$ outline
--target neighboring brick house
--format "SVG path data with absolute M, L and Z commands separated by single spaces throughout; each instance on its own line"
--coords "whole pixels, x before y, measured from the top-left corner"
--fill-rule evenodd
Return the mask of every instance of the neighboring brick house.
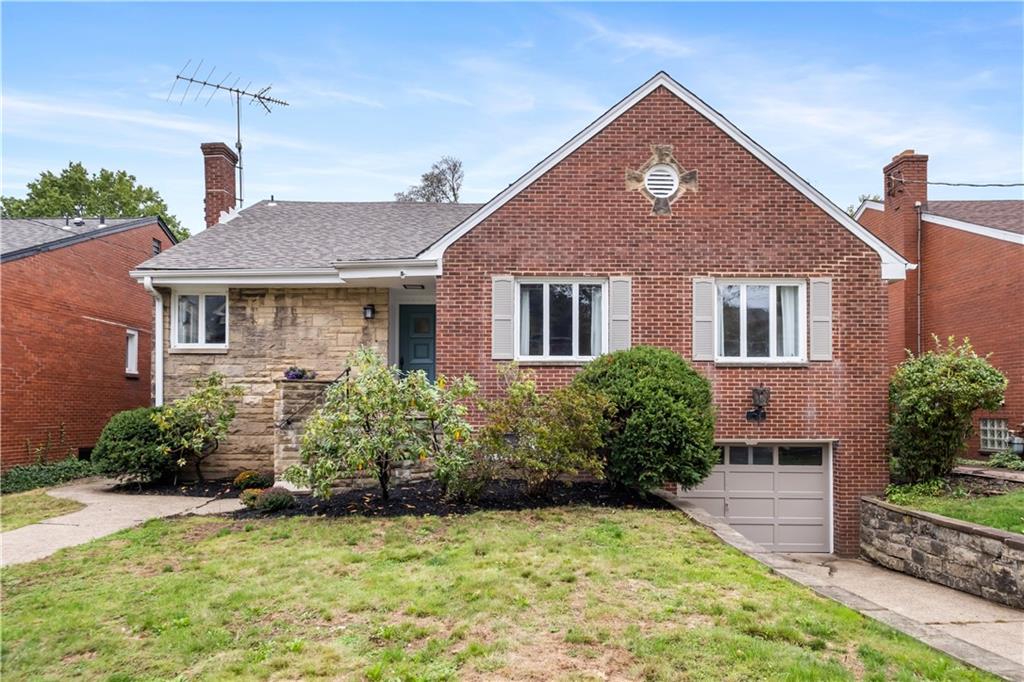
M 1024 206 L 1023 200 L 928 200 L 928 157 L 908 150 L 896 155 L 883 170 L 884 201 L 864 201 L 853 217 L 917 266 L 904 281 L 893 282 L 889 288 L 890 316 L 888 358 L 892 366 L 906 359 L 908 350 L 916 354 L 934 348 L 933 335 L 945 342 L 951 335 L 959 340 L 967 336 L 979 354 L 991 354 L 991 362 L 1010 379 L 1003 408 L 995 412 L 978 412 L 968 450 L 971 455 L 988 454 L 1004 448 L 1008 429 L 1017 429 L 1024 421 L 1024 337 L 1019 330 L 1024 324 Z
M 0 316 L 0 362 L 2 373 L 2 428 L 0 435 L 0 464 L 4 470 L 14 465 L 33 461 L 38 457 L 63 458 L 69 450 L 82 455 L 94 445 L 103 426 L 114 412 L 150 404 L 153 300 L 129 275 L 130 270 L 146 259 L 176 243 L 173 236 L 158 216 L 134 219 L 5 219 L 0 222 L 2 233 L 0 263 L 2 312 Z
M 158 359 L 167 382 L 158 400 L 174 398 L 195 375 L 217 368 L 246 389 L 236 426 L 211 465 L 223 474 L 243 466 L 274 466 L 279 473 L 294 457 L 294 443 L 274 429 L 293 402 L 280 373 L 291 364 L 304 365 L 331 379 L 341 371 L 345 354 L 360 344 L 376 345 L 400 366 L 453 375 L 473 374 L 487 395 L 496 391 L 496 366 L 513 359 L 535 368 L 544 387 L 564 383 L 588 358 L 642 343 L 676 350 L 711 380 L 718 412 L 717 435 L 724 461 L 698 490 L 684 493 L 773 550 L 857 552 L 859 496 L 882 491 L 889 479 L 885 445 L 886 395 L 887 281 L 903 279 L 907 262 L 701 100 L 661 72 L 483 206 L 394 203 L 261 202 L 237 213 L 217 198 L 234 196 L 230 149 L 205 145 L 208 213 L 222 222 L 139 267 L 133 276 L 163 295 L 162 327 L 168 338 Z M 765 420 L 750 420 L 753 388 L 771 389 Z

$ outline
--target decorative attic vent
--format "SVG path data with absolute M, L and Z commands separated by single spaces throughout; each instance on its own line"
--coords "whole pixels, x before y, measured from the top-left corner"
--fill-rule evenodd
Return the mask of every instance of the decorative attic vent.
M 658 164 L 649 169 L 645 176 L 645 186 L 648 192 L 656 198 L 665 198 L 670 196 L 677 190 L 679 183 L 679 177 L 677 171 L 672 167 L 666 164 Z

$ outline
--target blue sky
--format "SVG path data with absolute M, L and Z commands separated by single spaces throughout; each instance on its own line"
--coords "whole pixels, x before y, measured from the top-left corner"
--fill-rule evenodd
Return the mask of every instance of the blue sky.
M 881 166 L 905 147 L 929 154 L 932 180 L 1021 183 L 1024 165 L 1024 4 L 1012 4 L 451 4 L 4 4 L 2 8 L 3 193 L 19 195 L 40 171 L 82 160 L 89 169 L 124 168 L 161 192 L 172 211 L 194 231 L 201 229 L 203 186 L 200 142 L 234 140 L 233 109 L 225 98 L 180 104 L 165 99 L 174 75 L 188 59 L 202 59 L 222 76 L 232 70 L 293 104 L 267 117 L 248 107 L 243 110 L 247 203 L 270 196 L 296 200 L 388 200 L 444 153 L 463 158 L 466 172 L 463 201 L 485 201 L 660 69 L 667 71 L 842 206 L 881 189 Z M 1021 189 L 931 189 L 932 198 L 1021 198 Z

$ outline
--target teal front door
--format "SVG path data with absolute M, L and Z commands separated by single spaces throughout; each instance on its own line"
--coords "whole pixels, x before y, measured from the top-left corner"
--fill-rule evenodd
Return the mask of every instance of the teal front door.
M 432 382 L 435 377 L 435 330 L 436 314 L 434 305 L 399 305 L 399 368 L 403 371 L 423 370 Z

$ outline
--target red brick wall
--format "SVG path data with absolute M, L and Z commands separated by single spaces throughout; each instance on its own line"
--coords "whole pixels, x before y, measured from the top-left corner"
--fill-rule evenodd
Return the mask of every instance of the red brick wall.
M 945 341 L 949 336 L 968 337 L 978 354 L 991 354 L 990 361 L 1009 378 L 1004 408 L 994 413 L 975 414 L 975 430 L 967 449 L 973 455 L 979 452 L 978 420 L 983 417 L 1007 418 L 1010 428 L 1016 428 L 1024 419 L 1024 337 L 1019 330 L 1024 323 L 1024 247 L 1012 243 L 925 222 L 923 226 L 921 278 L 922 290 L 923 348 L 927 350 L 934 347 L 933 334 Z
M 907 349 L 913 346 L 913 340 L 908 347 L 907 328 L 907 320 L 905 310 L 907 280 L 891 282 L 888 286 L 888 304 L 889 316 L 887 354 L 890 365 L 895 366 L 907 358 Z M 884 212 L 868 209 L 862 214 L 859 222 L 892 247 L 901 250 L 898 245 L 902 243 L 902 235 L 894 233 L 898 226 L 894 229 L 886 219 Z M 911 256 L 911 260 L 916 260 L 916 250 Z M 908 271 L 908 278 L 917 274 Z M 912 336 L 917 332 L 915 327 L 911 331 Z
M 56 451 L 62 424 L 69 448 L 93 447 L 104 424 L 117 411 L 150 404 L 153 298 L 127 273 L 152 255 L 152 239 L 160 239 L 164 250 L 172 245 L 167 235 L 156 224 L 118 233 L 12 261 L 0 265 L 0 339 L 2 358 L 2 432 L 0 436 L 0 465 L 5 469 L 33 458 L 26 450 L 43 444 L 49 435 L 53 444 L 49 457 L 61 458 L 67 453 Z M 126 327 L 139 330 L 138 378 L 128 378 L 125 373 Z
M 833 277 L 834 360 L 801 367 L 721 367 L 705 361 L 695 364 L 712 381 L 718 413 L 717 436 L 722 439 L 836 439 L 834 492 L 836 549 L 847 554 L 857 552 L 859 496 L 881 491 L 889 480 L 885 453 L 887 293 L 876 254 L 714 126 L 664 89 L 659 88 L 448 249 L 437 287 L 438 372 L 454 375 L 472 373 L 487 393 L 495 391 L 495 362 L 490 359 L 490 279 L 493 274 L 591 276 L 629 275 L 633 277 L 633 343 L 667 347 L 690 359 L 692 276 Z M 670 217 L 652 217 L 650 203 L 638 192 L 624 191 L 624 170 L 639 168 L 650 157 L 652 144 L 673 144 L 675 156 L 685 168 L 699 170 L 699 191 L 676 200 Z M 773 391 L 767 421 L 757 424 L 745 421 L 752 388 L 762 383 Z M 567 381 L 577 369 L 570 367 L 539 367 L 542 384 L 550 386 Z

